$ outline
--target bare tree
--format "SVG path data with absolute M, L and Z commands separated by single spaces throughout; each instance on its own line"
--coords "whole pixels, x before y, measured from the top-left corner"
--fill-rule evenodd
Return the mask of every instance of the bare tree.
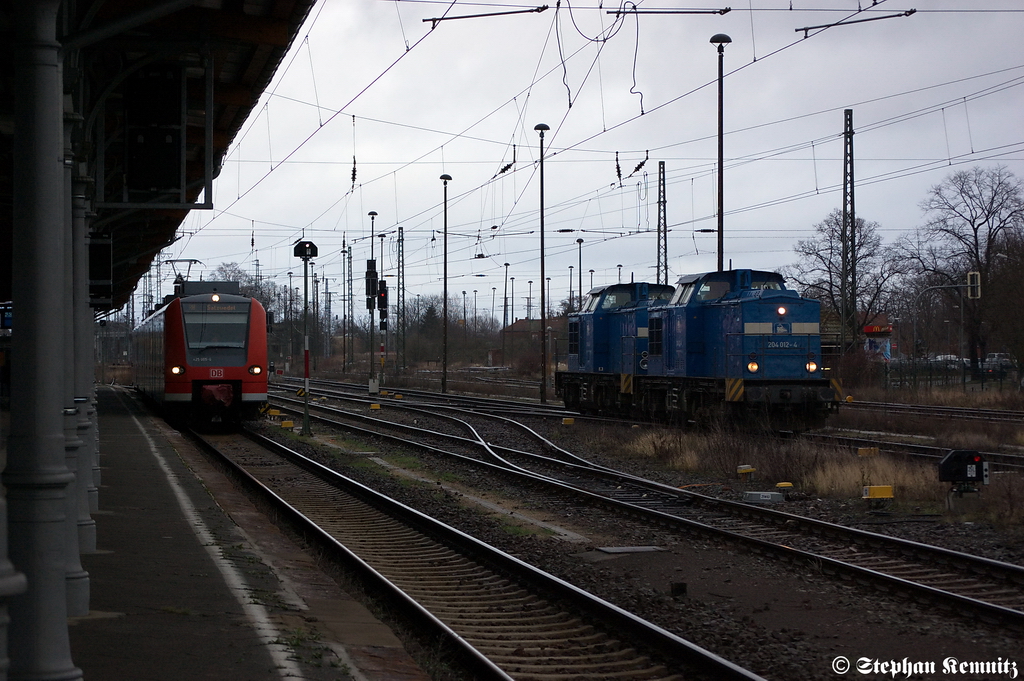
M 837 312 L 841 309 L 842 235 L 843 214 L 836 208 L 825 220 L 815 225 L 815 237 L 798 242 L 794 249 L 799 257 L 798 262 L 781 270 L 784 276 L 796 282 L 804 295 L 818 299 L 827 307 Z M 855 226 L 855 266 L 854 299 L 857 303 L 856 318 L 863 324 L 871 324 L 885 311 L 898 281 L 905 269 L 902 260 L 886 247 L 878 234 L 879 224 L 857 218 Z
M 926 223 L 901 243 L 901 250 L 916 269 L 919 281 L 926 285 L 958 287 L 966 284 L 967 273 L 974 270 L 980 273 L 982 296 L 979 300 L 965 300 L 965 330 L 968 336 L 968 347 L 973 361 L 983 357 L 988 341 L 988 321 L 993 307 L 992 296 L 985 294 L 1002 267 L 999 260 L 1005 260 L 1007 247 L 1011 240 L 1019 237 L 1024 227 L 1024 186 L 1004 165 L 991 168 L 978 167 L 953 173 L 941 183 L 932 187 L 927 197 L 920 205 L 926 216 Z

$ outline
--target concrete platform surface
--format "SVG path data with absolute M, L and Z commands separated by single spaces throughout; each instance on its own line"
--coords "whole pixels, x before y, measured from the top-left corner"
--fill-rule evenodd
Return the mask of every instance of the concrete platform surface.
M 145 413 L 130 392 L 113 386 L 98 389 L 101 481 L 97 522 L 97 553 L 81 557 L 91 586 L 90 614 L 69 621 L 73 661 L 87 680 L 175 681 L 308 679 L 312 681 L 347 679 L 423 681 L 429 678 L 408 655 L 395 635 L 318 568 L 314 560 L 273 525 L 174 429 Z

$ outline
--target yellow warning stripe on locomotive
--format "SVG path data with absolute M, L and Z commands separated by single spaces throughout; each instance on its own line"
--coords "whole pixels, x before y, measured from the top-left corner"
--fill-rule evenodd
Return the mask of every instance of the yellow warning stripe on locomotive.
M 739 402 L 744 400 L 744 386 L 743 379 L 739 378 L 726 378 L 726 401 L 731 402 Z
M 633 394 L 633 375 L 629 374 L 620 374 L 620 393 L 625 394 Z
M 834 391 L 834 397 L 835 401 L 841 401 L 842 397 L 842 388 L 840 379 L 831 379 L 830 382 L 832 387 Z

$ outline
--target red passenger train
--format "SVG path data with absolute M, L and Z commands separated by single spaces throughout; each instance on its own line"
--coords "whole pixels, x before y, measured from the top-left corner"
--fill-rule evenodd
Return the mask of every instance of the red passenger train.
M 238 295 L 237 282 L 182 282 L 175 287 L 178 294 L 144 320 L 133 332 L 135 382 L 137 389 L 161 405 L 169 418 L 202 422 L 219 421 L 234 422 L 256 416 L 267 398 L 268 373 L 267 358 L 267 316 L 259 300 Z

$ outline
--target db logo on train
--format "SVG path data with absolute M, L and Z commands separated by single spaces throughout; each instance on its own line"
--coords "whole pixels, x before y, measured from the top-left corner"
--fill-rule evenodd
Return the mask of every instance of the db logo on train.
M 210 368 L 210 378 L 223 378 L 224 374 L 224 370 L 221 368 Z

